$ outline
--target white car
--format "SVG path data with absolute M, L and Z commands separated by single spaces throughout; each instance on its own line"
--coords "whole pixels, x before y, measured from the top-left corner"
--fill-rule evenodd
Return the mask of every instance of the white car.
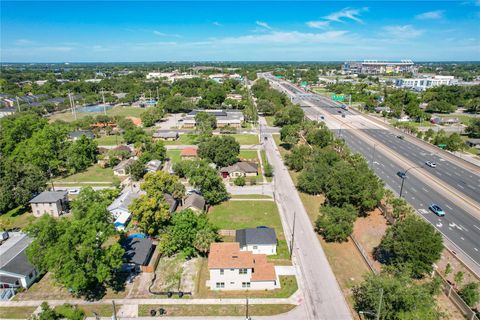
M 436 164 L 435 162 L 427 161 L 426 160 L 425 164 L 430 167 L 432 168 L 436 168 Z
M 69 189 L 68 192 L 68 194 L 72 195 L 76 195 L 80 193 L 80 190 L 78 189 Z

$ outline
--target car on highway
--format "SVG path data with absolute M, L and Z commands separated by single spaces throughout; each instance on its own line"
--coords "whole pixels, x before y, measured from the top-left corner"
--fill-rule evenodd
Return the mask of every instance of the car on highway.
M 320 115 L 320 119 L 324 120 L 324 116 L 322 115 L 321 117 Z
M 342 117 L 345 118 L 347 116 L 343 113 L 342 112 Z
M 404 136 L 402 135 L 397 135 L 396 137 L 399 139 L 403 140 L 404 138 Z
M 343 112 L 340 110 L 336 111 L 341 114 Z
M 438 216 L 442 217 L 445 216 L 445 212 L 444 211 L 441 207 L 436 204 L 431 204 L 429 207 L 430 210 Z
M 406 173 L 401 171 L 398 171 L 397 174 L 400 178 L 405 179 L 406 177 Z
M 431 161 L 426 161 L 425 164 L 430 167 L 432 168 L 436 168 L 436 163 Z

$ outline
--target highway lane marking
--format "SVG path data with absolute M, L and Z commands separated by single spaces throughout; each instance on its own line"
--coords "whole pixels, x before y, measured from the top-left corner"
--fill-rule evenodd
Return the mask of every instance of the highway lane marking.
M 462 189 L 464 189 L 464 187 L 458 184 L 456 185 Z
M 453 208 L 448 205 L 449 204 L 445 204 L 447 205 L 445 206 L 451 210 L 453 210 Z
M 479 230 L 480 230 L 480 227 L 479 227 L 475 225 L 472 225 Z
M 447 176 L 452 176 L 449 172 L 445 172 L 445 174 L 449 175 Z
M 474 247 L 474 250 L 478 252 L 478 249 Z
M 417 190 L 415 188 L 411 187 L 411 190 L 415 192 L 417 192 Z
M 467 232 L 468 232 L 468 228 L 467 230 L 463 225 L 460 225 L 461 228 Z
M 461 239 L 462 240 L 464 241 L 465 240 L 462 236 Z
M 426 188 L 422 187 L 422 190 L 425 192 L 429 192 Z

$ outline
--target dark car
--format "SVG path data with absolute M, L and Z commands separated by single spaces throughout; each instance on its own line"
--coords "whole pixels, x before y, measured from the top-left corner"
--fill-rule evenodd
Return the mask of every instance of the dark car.
M 406 177 L 406 173 L 401 171 L 398 171 L 397 174 L 400 178 L 405 179 Z
M 402 135 L 397 135 L 397 138 L 403 140 L 404 138 L 404 136 Z
M 345 118 L 346 116 L 346 115 L 342 113 L 342 117 Z

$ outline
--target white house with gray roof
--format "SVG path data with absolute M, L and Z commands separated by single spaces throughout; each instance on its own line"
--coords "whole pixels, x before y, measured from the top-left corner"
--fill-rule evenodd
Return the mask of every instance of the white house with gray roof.
M 133 201 L 135 199 L 146 193 L 137 186 L 129 186 L 124 188 L 118 198 L 115 199 L 112 204 L 107 207 L 107 209 L 112 215 L 114 219 L 114 226 L 119 230 L 124 230 L 129 221 L 131 217 L 131 213 L 128 207 Z
M 265 227 L 255 227 L 257 228 L 252 228 L 236 230 L 236 237 L 235 241 L 239 243 L 241 251 L 249 251 L 255 254 L 260 254 L 273 255 L 277 254 L 277 240 L 275 230 L 271 228 Z
M 67 191 L 44 191 L 32 199 L 30 201 L 32 212 L 35 217 L 39 217 L 46 213 L 54 217 L 58 217 L 63 214 L 67 212 L 68 208 L 68 195 Z
M 38 273 L 34 266 L 29 262 L 25 252 L 32 241 L 27 235 L 21 232 L 3 232 L 0 248 L 0 288 L 15 288 L 19 287 L 28 288 L 35 280 L 38 276 Z

